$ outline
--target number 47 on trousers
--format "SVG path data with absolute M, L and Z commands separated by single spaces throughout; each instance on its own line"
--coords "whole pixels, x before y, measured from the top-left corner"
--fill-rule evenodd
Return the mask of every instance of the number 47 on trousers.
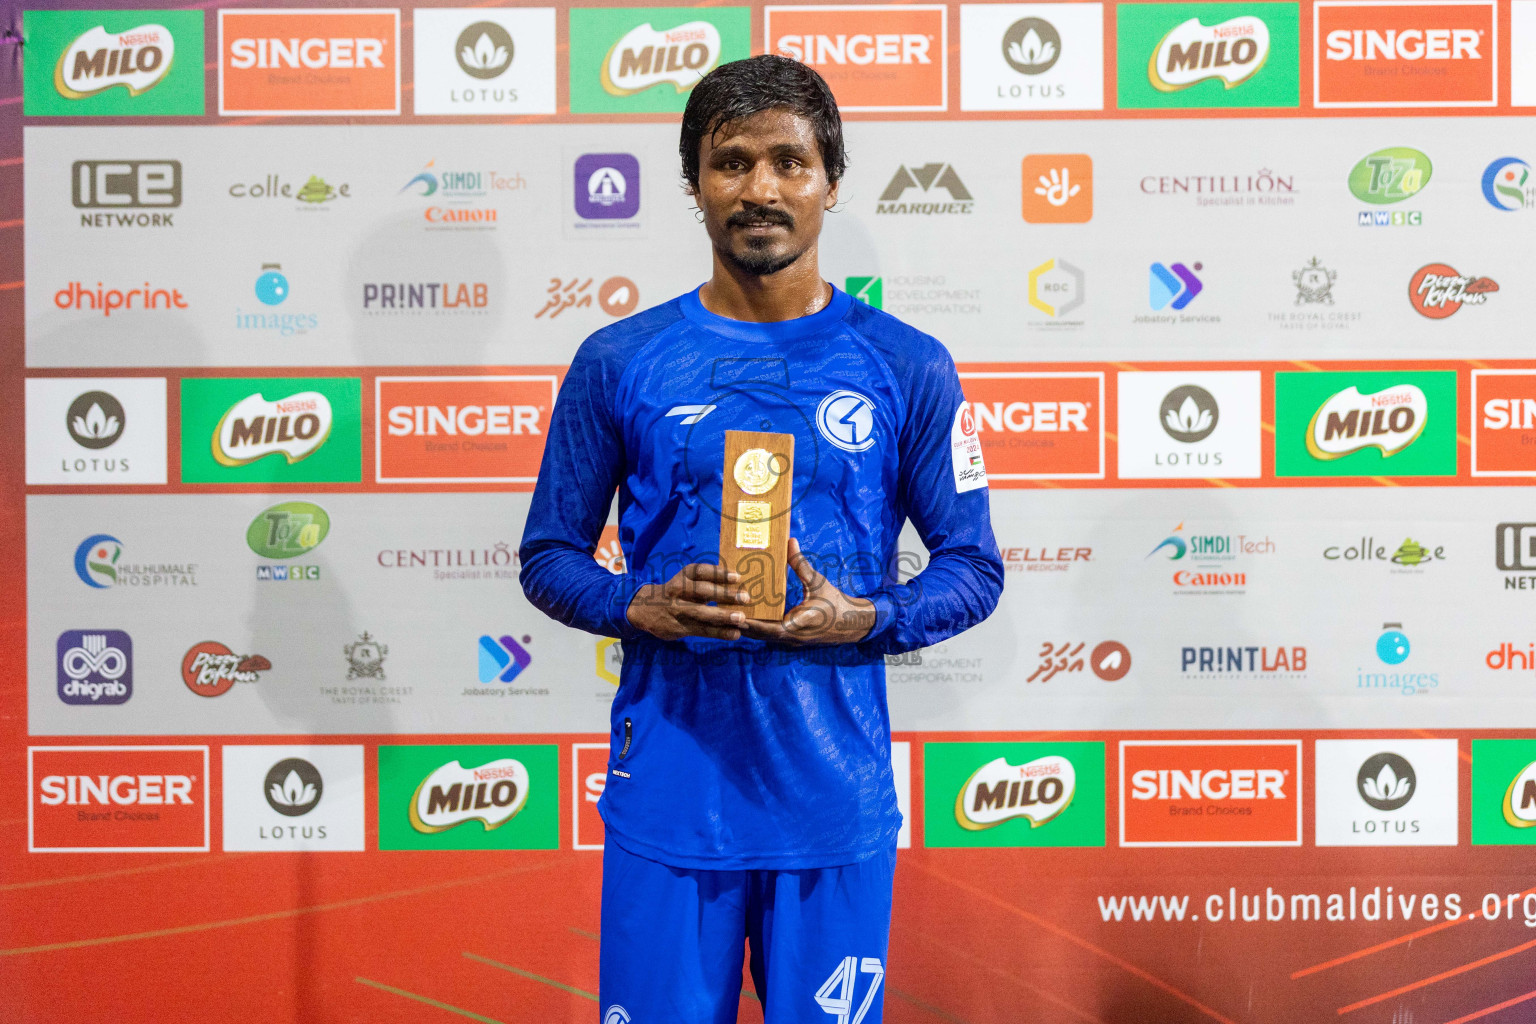
M 815 993 L 815 999 L 825 1012 L 836 1016 L 837 1024 L 861 1024 L 871 1005 L 883 980 L 883 965 L 879 959 L 870 957 L 860 958 L 850 956 L 845 958 Z M 859 973 L 874 975 L 867 991 L 856 1012 L 852 1009 Z

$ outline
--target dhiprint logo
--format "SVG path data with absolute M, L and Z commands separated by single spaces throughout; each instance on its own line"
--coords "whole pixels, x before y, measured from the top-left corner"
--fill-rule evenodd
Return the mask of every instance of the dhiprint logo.
M 1453 268 L 1444 264 L 1429 264 L 1419 269 L 1410 280 L 1408 292 L 1413 309 L 1429 319 L 1444 319 L 1458 312 L 1463 305 L 1475 306 L 1485 304 L 1490 294 L 1500 291 L 1499 286 L 1492 278 L 1460 274 Z
M 849 390 L 838 390 L 827 395 L 819 404 L 816 415 L 817 426 L 822 436 L 840 449 L 854 453 L 866 451 L 875 444 L 874 405 L 865 395 Z
M 133 648 L 131 638 L 122 630 L 102 629 L 98 630 L 67 630 L 60 634 L 57 643 L 57 686 L 60 700 L 67 704 L 80 705 L 112 705 L 125 703 L 133 694 Z
M 921 214 L 926 215 L 971 214 L 973 207 L 973 197 L 953 167 L 947 163 L 931 163 L 920 166 L 904 165 L 899 167 L 877 201 L 876 214 Z M 930 190 L 941 189 L 951 198 L 949 202 L 930 201 L 906 202 L 903 197 L 915 187 L 925 195 L 936 195 Z
M 1494 0 L 1454 0 L 1445 3 L 1423 0 L 1321 0 L 1314 4 L 1314 104 L 1320 108 L 1379 107 L 1466 107 L 1495 105 L 1497 77 L 1497 14 Z
M 515 49 L 512 37 L 502 25 L 489 21 L 480 21 L 467 26 L 457 39 L 455 46 L 455 57 L 460 68 L 467 74 L 476 79 L 487 80 L 497 78 L 511 66 Z
M 269 806 L 280 814 L 290 817 L 304 816 L 319 806 L 324 790 L 324 782 L 320 772 L 313 764 L 302 758 L 287 758 L 274 764 L 268 772 L 263 782 L 263 793 Z
M 883 309 L 883 278 L 876 276 L 871 277 L 846 277 L 845 282 L 845 291 L 855 299 L 863 302 L 875 309 Z
M 398 114 L 400 89 L 399 10 L 358 8 L 347 10 L 282 9 L 264 10 L 219 9 L 220 64 L 219 115 L 254 114 L 285 116 Z
M 119 439 L 126 424 L 126 418 L 122 404 L 112 394 L 102 391 L 89 391 L 80 395 L 70 404 L 66 417 L 66 428 L 75 443 L 87 449 L 98 450 L 111 446 Z
M 1123 108 L 1294 108 L 1299 106 L 1299 3 L 1234 3 L 1128 3 L 1117 7 L 1117 53 L 1119 106 Z
M 942 5 L 766 6 L 764 17 L 766 49 L 816 68 L 830 86 L 841 109 L 849 111 L 943 111 L 947 105 L 947 35 L 946 8 Z
M 115 537 L 105 534 L 97 534 L 86 538 L 77 548 L 74 559 L 75 572 L 84 584 L 96 589 L 108 589 L 118 582 L 117 565 L 122 555 L 121 542 Z
M 203 19 L 201 11 L 130 9 L 119 10 L 24 11 L 21 38 L 25 40 L 28 58 L 22 67 L 24 107 L 26 116 L 125 116 L 200 115 L 204 114 Z
M 1192 443 L 1204 440 L 1216 429 L 1219 417 L 1219 408 L 1215 399 L 1210 392 L 1196 385 L 1186 384 L 1173 389 L 1164 398 L 1160 406 L 1161 424 L 1166 434 L 1175 440 L 1184 443 Z
M 53 746 L 28 748 L 28 788 L 30 792 L 28 851 L 32 852 L 206 852 L 209 848 L 207 746 L 134 746 Z
M 532 661 L 531 656 L 524 645 L 531 642 L 531 636 L 524 635 L 520 642 L 507 634 L 496 638 L 483 634 L 479 639 L 478 677 L 481 684 L 497 681 L 504 683 L 512 683 Z
M 183 310 L 189 307 L 187 301 L 180 289 L 156 287 L 146 280 L 141 287 L 131 287 L 126 289 L 110 288 L 98 281 L 94 290 L 82 281 L 70 282 L 54 294 L 53 301 L 57 309 L 98 312 L 108 319 L 116 311 L 133 312 Z
M 1242 83 L 1262 68 L 1269 55 L 1270 43 L 1268 27 L 1262 19 L 1252 16 L 1240 16 L 1208 27 L 1195 17 L 1180 24 L 1166 34 L 1159 43 L 1148 66 L 1149 79 L 1154 88 L 1164 92 L 1174 92 L 1211 79 L 1220 79 L 1228 90 Z
M 1022 161 L 1023 196 L 1022 217 L 1028 223 L 1086 223 L 1093 218 L 1093 171 L 1091 157 L 1085 154 L 1031 154 Z
M 77 209 L 115 211 L 119 212 L 81 213 L 79 226 L 103 228 L 138 227 L 173 227 L 174 214 L 168 211 L 180 206 L 182 197 L 182 164 L 175 160 L 83 160 L 74 162 L 71 169 L 72 203 Z M 123 212 L 137 209 L 145 212 Z
M 216 641 L 205 641 L 193 645 L 184 655 L 181 665 L 182 678 L 189 690 L 202 697 L 216 697 L 227 693 L 235 683 L 253 683 L 259 681 L 259 674 L 272 668 L 271 661 L 259 654 L 238 655 L 225 645 Z
M 472 821 L 479 821 L 486 832 L 500 828 L 512 820 L 525 805 L 529 794 L 530 782 L 528 770 L 522 762 L 513 758 L 501 758 L 471 769 L 454 760 L 437 768 L 421 781 L 411 799 L 409 810 L 410 825 L 418 832 L 429 834 L 441 832 Z
M 1536 181 L 1532 181 L 1532 166 L 1525 161 L 1514 157 L 1504 157 L 1495 160 L 1485 169 L 1481 182 L 1483 196 L 1491 206 L 1502 211 L 1511 212 L 1536 209 Z
M 1472 436 L 1472 476 L 1536 476 L 1536 370 L 1472 370 L 1472 405 L 1474 412 Z
M 961 110 L 1095 110 L 1103 108 L 1103 5 L 1096 3 L 1009 3 L 960 5 L 960 37 Z
M 1179 311 L 1187 307 L 1204 289 L 1203 283 L 1187 265 L 1175 261 L 1170 267 L 1155 261 L 1150 267 L 1149 306 L 1156 312 L 1168 307 Z M 1196 261 L 1193 265 L 1194 272 L 1203 269 L 1202 263 Z

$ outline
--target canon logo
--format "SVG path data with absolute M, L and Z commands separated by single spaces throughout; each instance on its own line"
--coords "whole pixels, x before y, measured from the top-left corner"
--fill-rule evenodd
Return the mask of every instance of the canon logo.
M 1469 29 L 1408 29 L 1404 30 L 1340 29 L 1330 31 L 1326 37 L 1326 58 L 1333 61 L 1394 60 L 1444 60 L 1481 59 L 1479 48 L 1481 32 Z
M 1217 800 L 1240 799 L 1285 799 L 1285 771 L 1278 769 L 1218 769 L 1164 770 L 1142 769 L 1132 775 L 1132 798 L 1136 800 L 1154 800 L 1198 799 Z
M 295 37 L 290 39 L 266 38 L 237 38 L 230 45 L 231 67 L 238 69 L 300 68 L 323 69 L 384 68 L 383 57 L 385 40 L 378 38 L 316 38 L 300 39 Z
M 132 805 L 193 804 L 191 794 L 193 779 L 185 775 L 66 775 L 48 775 L 40 781 L 40 802 L 45 805 Z
M 970 406 L 974 414 L 978 433 L 987 430 L 1016 432 L 1085 432 L 1089 429 L 1085 423 L 1090 403 L 1078 401 L 995 402 L 989 403 L 972 401 Z
M 398 405 L 388 410 L 388 433 L 392 436 L 482 436 L 539 435 L 539 407 L 520 405 L 466 405 L 462 406 Z
M 882 34 L 793 35 L 781 35 L 774 46 L 777 52 L 810 65 L 868 65 L 873 64 L 898 65 L 933 63 L 929 54 L 931 37 L 921 34 Z

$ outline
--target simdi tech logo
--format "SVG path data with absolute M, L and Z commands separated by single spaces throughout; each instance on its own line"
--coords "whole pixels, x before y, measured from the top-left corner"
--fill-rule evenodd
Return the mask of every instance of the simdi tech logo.
M 667 7 L 573 8 L 569 13 L 569 94 L 572 113 L 682 112 L 692 87 L 717 65 L 750 56 L 751 9 L 747 7 L 691 8 Z
M 413 12 L 413 110 L 416 115 L 445 115 L 552 114 L 556 112 L 555 65 L 555 8 L 417 8 Z
M 536 481 L 544 445 L 544 436 L 559 384 L 556 376 L 535 374 L 468 377 L 376 377 L 375 426 L 376 480 L 381 483 L 510 483 L 530 485 Z
M 960 375 L 991 482 L 1042 479 L 1103 479 L 1105 472 L 1105 443 L 1103 426 L 1104 376 L 1102 372 L 1002 371 L 965 370 Z
M 1103 109 L 1103 6 L 1099 3 L 1028 3 L 1024 4 L 961 4 L 960 9 L 961 56 L 961 110 L 1094 110 Z
M 33 852 L 202 852 L 209 851 L 208 746 L 144 746 L 41 746 L 28 748 L 28 851 Z
M 1117 5 L 1118 106 L 1129 109 L 1166 108 L 1290 108 L 1299 107 L 1299 3 L 1224 3 L 1123 3 Z
M 816 69 L 830 86 L 842 111 L 943 111 L 947 109 L 947 18 L 945 5 L 905 4 L 901 5 L 767 6 L 764 10 L 764 34 L 768 51 L 788 57 Z
M 395 9 L 219 9 L 220 48 L 219 115 L 250 114 L 274 116 L 344 115 L 348 116 L 398 114 L 400 110 L 399 10 Z
M 1130 847 L 1300 846 L 1302 841 L 1302 772 L 1300 740 L 1126 740 L 1120 742 L 1120 845 Z
M 931 848 L 978 847 L 1096 847 L 1106 845 L 1105 744 L 1088 742 L 1030 743 L 924 743 L 924 845 Z
M 1314 106 L 1321 108 L 1379 107 L 1468 107 L 1497 105 L 1498 59 L 1497 9 L 1494 0 L 1319 0 L 1314 4 L 1313 59 Z
M 1485 370 L 1472 370 L 1471 385 L 1471 401 L 1473 412 L 1471 455 L 1473 476 L 1536 476 L 1536 370 L 1509 369 Z
M 379 849 L 557 849 L 559 844 L 559 797 L 558 746 L 552 745 L 456 745 L 434 746 L 381 745 L 378 752 Z
M 23 34 L 27 58 L 23 63 L 24 115 L 29 116 L 201 116 L 205 113 L 203 11 L 128 9 L 113 11 L 23 11 Z
M 361 482 L 361 381 L 357 378 L 186 378 L 181 381 L 182 436 L 182 478 L 184 482 L 206 483 L 272 481 L 313 482 Z
M 159 377 L 111 378 L 33 378 L 25 380 L 25 439 L 27 451 L 26 483 L 31 484 L 84 485 L 121 484 L 164 484 L 167 480 L 167 380 Z
M 1455 371 L 1333 371 L 1325 372 L 1280 372 L 1275 375 L 1275 472 L 1278 477 L 1363 476 L 1454 476 L 1457 471 L 1457 389 Z

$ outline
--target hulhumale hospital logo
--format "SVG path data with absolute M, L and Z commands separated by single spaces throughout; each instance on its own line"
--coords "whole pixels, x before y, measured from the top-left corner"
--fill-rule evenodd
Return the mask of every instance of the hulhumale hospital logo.
M 1531 165 L 1525 161 L 1514 157 L 1502 157 L 1491 162 L 1485 170 L 1481 180 L 1482 193 L 1487 202 L 1496 209 L 1507 212 L 1527 211 L 1536 209 L 1536 182 L 1533 178 Z

